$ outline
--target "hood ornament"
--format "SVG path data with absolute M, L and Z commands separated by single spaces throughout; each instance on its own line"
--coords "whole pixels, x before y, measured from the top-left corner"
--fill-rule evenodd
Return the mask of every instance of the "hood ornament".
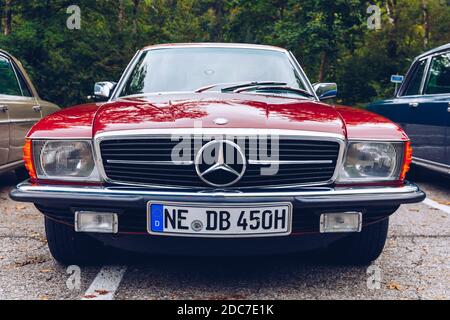
M 214 123 L 217 125 L 225 125 L 229 123 L 229 120 L 225 118 L 218 118 L 214 120 Z

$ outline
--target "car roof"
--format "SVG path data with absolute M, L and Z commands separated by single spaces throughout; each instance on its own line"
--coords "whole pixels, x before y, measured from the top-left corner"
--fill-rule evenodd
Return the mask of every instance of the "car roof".
M 415 59 L 420 59 L 439 52 L 444 51 L 450 50 L 450 43 L 446 43 L 448 44 L 443 45 L 428 51 L 422 54 Z
M 286 52 L 287 50 L 279 47 L 266 45 L 251 44 L 239 43 L 169 43 L 163 44 L 151 45 L 143 48 L 142 51 L 149 50 L 159 49 L 166 48 L 184 48 L 188 47 L 197 48 L 240 48 L 257 49 L 277 51 Z

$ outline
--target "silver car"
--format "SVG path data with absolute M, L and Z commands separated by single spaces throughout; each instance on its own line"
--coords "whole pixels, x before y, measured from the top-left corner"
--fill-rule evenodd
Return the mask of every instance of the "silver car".
M 24 143 L 26 134 L 34 124 L 47 115 L 59 110 L 59 106 L 41 99 L 20 62 L 15 58 L 3 50 L 0 50 L 0 174 L 12 170 L 17 169 L 23 166 L 23 162 L 22 158 L 23 154 L 22 150 Z

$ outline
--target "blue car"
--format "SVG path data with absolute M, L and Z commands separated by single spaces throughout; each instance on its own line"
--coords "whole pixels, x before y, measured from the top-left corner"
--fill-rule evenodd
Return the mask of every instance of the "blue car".
M 384 116 L 400 124 L 411 139 L 414 152 L 413 160 L 415 164 L 446 174 L 450 176 L 450 43 L 425 53 L 415 59 L 395 97 L 391 99 L 376 102 L 368 106 L 369 110 Z

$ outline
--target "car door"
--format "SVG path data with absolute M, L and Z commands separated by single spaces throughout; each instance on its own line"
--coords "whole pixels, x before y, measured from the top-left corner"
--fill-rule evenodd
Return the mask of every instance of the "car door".
M 448 105 L 444 107 L 443 103 L 447 96 L 440 94 L 432 94 L 426 90 L 430 73 L 436 63 L 435 56 L 429 56 L 416 61 L 408 73 L 405 84 L 400 91 L 399 96 L 378 107 L 376 112 L 384 115 L 401 125 L 410 138 L 413 146 L 415 159 L 441 163 L 446 161 L 447 128 L 448 124 Z
M 441 141 L 441 136 L 446 136 L 442 138 L 441 157 L 436 162 L 449 166 L 450 166 L 450 51 L 435 55 L 431 58 L 429 70 L 424 86 L 423 94 L 427 99 L 419 105 L 423 105 L 423 111 L 430 111 L 430 115 L 434 115 L 435 119 L 429 119 L 427 123 L 431 124 L 430 129 L 438 133 L 439 137 L 439 141 Z
M 1 94 L 0 97 L 0 167 L 6 164 L 8 160 L 9 150 L 9 121 L 7 106 L 2 104 Z M 0 76 L 1 78 L 1 73 Z M 1 84 L 1 79 L 0 82 Z M 1 92 L 1 87 L 0 90 Z
M 7 109 L 9 126 L 9 150 L 7 160 L 8 163 L 13 163 L 22 160 L 22 150 L 26 135 L 32 125 L 41 119 L 41 111 L 36 99 L 32 94 L 30 89 L 22 75 L 8 56 L 0 55 L 0 95 L 1 104 Z

